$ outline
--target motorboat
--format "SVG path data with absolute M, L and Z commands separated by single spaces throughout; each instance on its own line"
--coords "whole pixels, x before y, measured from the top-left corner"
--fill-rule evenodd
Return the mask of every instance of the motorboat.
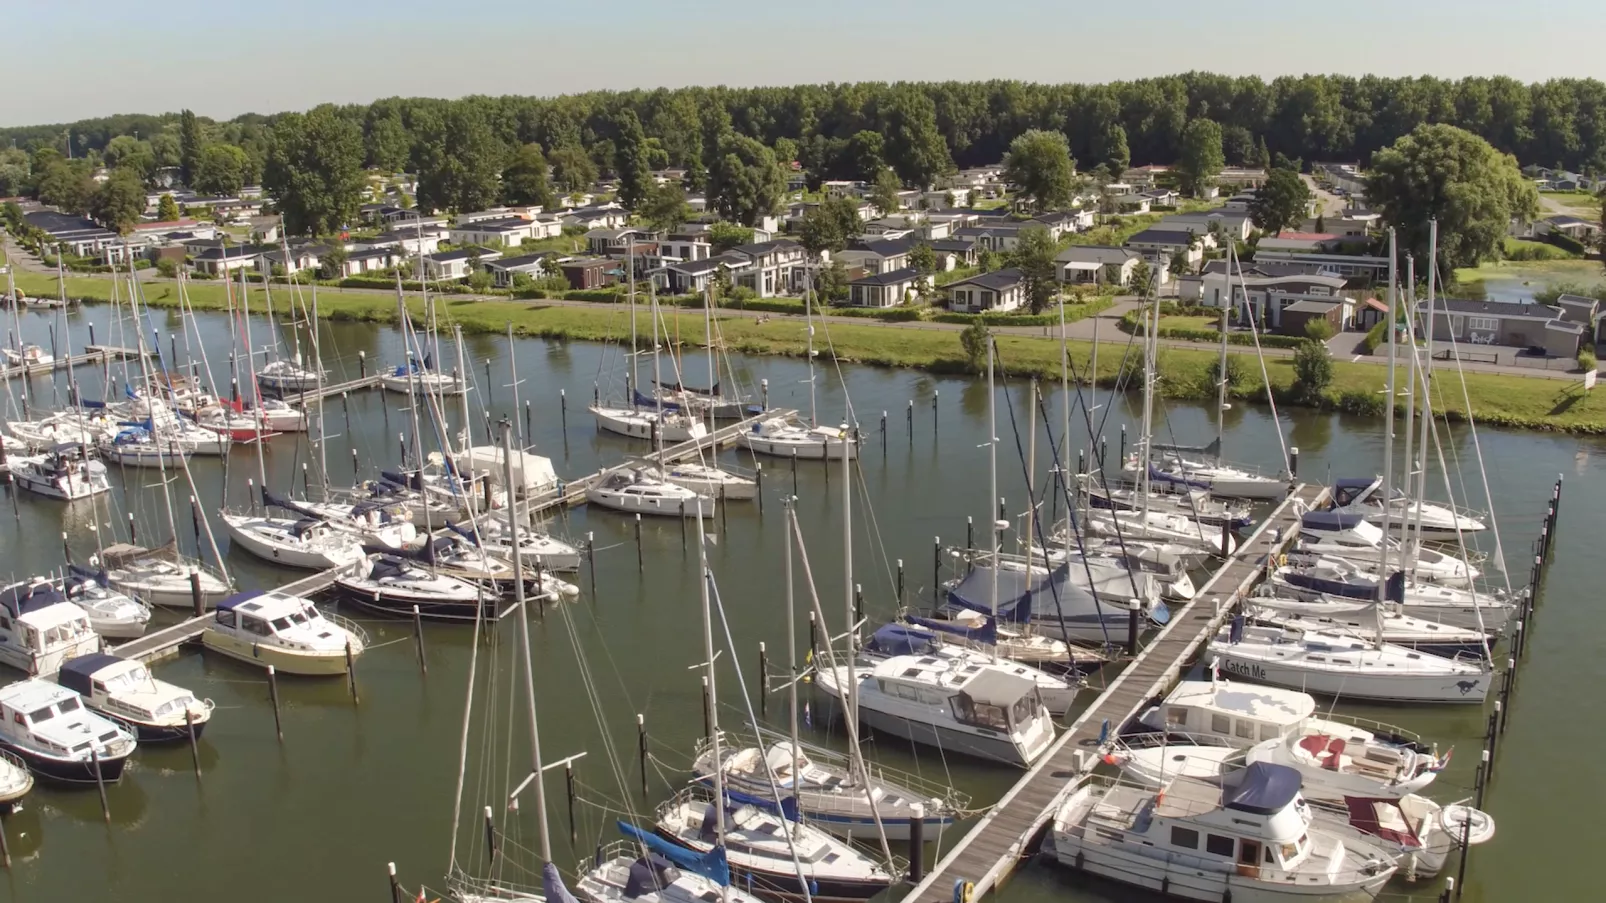
M 1368 642 L 1393 644 L 1439 655 L 1452 656 L 1462 653 L 1479 654 L 1494 645 L 1498 637 L 1474 628 L 1459 627 L 1402 613 L 1399 606 L 1384 605 L 1373 611 L 1358 611 L 1342 617 L 1322 613 L 1322 607 L 1333 607 L 1328 603 L 1283 599 L 1264 589 L 1245 600 L 1245 612 L 1251 621 L 1288 629 L 1323 631 L 1346 634 Z
M 509 561 L 515 552 L 526 561 L 540 564 L 545 569 L 555 571 L 576 571 L 581 566 L 581 551 L 573 545 L 542 531 L 520 527 L 514 535 L 517 541 L 509 543 L 507 529 L 498 519 L 482 519 L 473 531 L 459 524 L 448 523 L 447 527 L 465 538 L 478 542 L 487 554 Z
M 1079 681 L 1055 674 L 963 644 L 948 640 L 953 634 L 910 623 L 893 622 L 880 626 L 864 644 L 861 651 L 861 660 L 868 665 L 889 657 L 913 656 L 950 662 L 955 669 L 962 669 L 972 664 L 989 664 L 1033 681 L 1044 704 L 1051 714 L 1065 714 L 1071 710 L 1082 687 Z
M 67 659 L 100 651 L 103 644 L 99 635 L 94 631 L 84 610 L 67 599 L 52 581 L 41 578 L 12 584 L 0 590 L 0 662 L 31 676 L 54 674 Z
M 144 663 L 105 654 L 94 654 L 66 661 L 56 678 L 58 683 L 78 693 L 88 707 L 132 727 L 140 743 L 177 742 L 199 737 L 210 718 L 214 705 L 209 701 L 198 700 L 191 691 L 155 678 Z
M 728 736 L 720 743 L 724 787 L 762 799 L 776 790 L 796 799 L 800 817 L 839 836 L 873 842 L 884 835 L 889 842 L 909 839 L 911 819 L 918 818 L 923 822 L 923 838 L 934 843 L 953 824 L 962 805 L 951 798 L 905 788 L 879 774 L 870 777 L 868 787 L 847 768 L 818 761 L 786 739 L 773 742 L 768 747 L 730 745 Z M 694 779 L 711 787 L 714 773 L 713 745 L 706 738 L 699 742 L 692 770 Z
M 1401 702 L 1483 704 L 1494 680 L 1493 671 L 1486 660 L 1441 657 L 1400 646 L 1364 642 L 1346 634 L 1323 631 L 1302 631 L 1248 624 L 1239 615 L 1209 643 L 1209 654 L 1218 658 L 1222 670 L 1237 677 L 1334 697 Z
M 574 892 L 586 903 L 760 903 L 758 896 L 730 885 L 731 877 L 724 847 L 716 846 L 704 855 L 674 845 L 655 835 L 622 821 L 617 824 L 634 842 L 615 842 L 598 848 L 595 856 L 581 863 Z M 499 884 L 491 896 L 457 895 L 465 903 L 544 903 L 548 900 L 562 900 L 564 895 L 553 893 L 554 879 L 560 880 L 555 866 L 548 864 L 543 869 L 545 894 L 540 896 L 515 891 L 510 895 Z M 549 869 L 553 877 L 544 877 Z
M 302 367 L 299 362 L 285 359 L 278 359 L 265 364 L 256 374 L 258 387 L 284 395 L 309 390 L 314 390 L 318 387 L 325 375 L 322 371 Z
M 659 410 L 649 407 L 617 407 L 593 404 L 590 410 L 600 430 L 635 439 L 660 439 L 664 442 L 671 443 L 705 439 L 709 433 L 705 422 L 688 414 Z
M 665 481 L 684 487 L 714 500 L 750 500 L 757 497 L 757 480 L 721 468 L 716 464 L 708 464 L 697 462 L 681 462 L 665 466 L 662 471 Z
M 470 621 L 482 616 L 495 620 L 498 615 L 497 595 L 471 581 L 440 573 L 417 561 L 386 554 L 373 556 L 366 567 L 359 567 L 336 578 L 333 584 L 343 599 L 365 610 L 389 616 L 410 617 L 416 607 L 421 617 L 433 620 Z
M 55 363 L 55 356 L 36 344 L 28 343 L 16 348 L 0 348 L 0 355 L 4 356 L 6 364 L 11 367 L 23 368 L 28 370 L 47 367 Z
M 1297 548 L 1314 554 L 1364 563 L 1377 562 L 1385 543 L 1384 532 L 1364 515 L 1351 512 L 1313 511 L 1302 514 Z M 1411 580 L 1457 587 L 1469 587 L 1481 574 L 1481 570 L 1460 554 L 1453 554 L 1420 544 L 1409 550 L 1397 539 L 1390 537 L 1385 540 L 1392 556 Z
M 107 584 L 112 588 L 155 606 L 194 610 L 198 588 L 202 608 L 209 608 L 233 591 L 232 583 L 224 577 L 179 554 L 172 543 L 155 548 L 119 543 L 105 547 L 91 564 L 103 568 Z
M 25 761 L 13 753 L 0 748 L 0 813 L 12 812 L 18 808 L 18 802 L 30 792 L 34 785 L 34 779 Z
M 1444 505 L 1412 499 L 1396 489 L 1391 493 L 1385 492 L 1382 477 L 1338 479 L 1332 489 L 1332 500 L 1328 510 L 1341 513 L 1356 513 L 1374 521 L 1384 517 L 1386 507 L 1390 529 L 1399 534 L 1410 534 L 1419 540 L 1454 542 L 1468 535 L 1486 530 L 1487 526 L 1480 516 Z
M 125 764 L 138 745 L 134 733 L 120 723 L 88 709 L 77 692 L 47 680 L 32 678 L 0 688 L 0 748 L 19 757 L 34 774 L 59 783 L 78 784 L 115 783 L 121 778 Z
M 1158 789 L 1092 774 L 1074 779 L 1067 798 L 1055 814 L 1044 850 L 1061 864 L 1117 882 L 1197 901 L 1328 901 L 1373 899 L 1396 872 L 1393 856 L 1384 846 L 1348 831 L 1338 832 L 1318 821 L 1302 795 L 1300 773 L 1279 765 L 1256 764 L 1215 779 L 1179 776 Z
M 105 571 L 70 565 L 62 581 L 62 592 L 65 597 L 84 611 L 94 632 L 106 639 L 132 639 L 143 635 L 152 617 L 151 607 L 138 599 L 111 587 Z
M 75 501 L 106 493 L 110 488 L 105 466 L 102 462 L 89 458 L 87 446 L 77 443 L 64 443 L 35 458 L 21 459 L 11 462 L 10 472 L 19 488 L 43 497 L 68 501 Z
M 806 426 L 794 418 L 782 417 L 769 417 L 754 423 L 749 430 L 738 435 L 737 443 L 756 453 L 785 458 L 843 460 L 857 457 L 858 441 L 854 431 L 846 424 L 837 427 L 819 426 Z
M 968 610 L 996 616 L 1001 626 L 1022 625 L 1043 636 L 1099 646 L 1123 643 L 1127 638 L 1132 604 L 1135 599 L 1141 616 L 1147 623 L 1164 624 L 1171 614 L 1161 599 L 1158 586 L 1152 575 L 1130 571 L 1112 564 L 1080 560 L 1056 564 L 1051 571 L 1038 566 L 1013 566 L 1006 558 L 997 569 L 995 606 L 992 563 L 977 561 L 960 577 L 944 585 L 947 610 Z
M 349 661 L 360 655 L 367 646 L 367 636 L 359 626 L 334 614 L 321 611 L 306 598 L 273 590 L 254 590 L 237 593 L 219 602 L 201 637 L 204 646 L 226 656 L 262 667 L 273 666 L 280 673 L 304 675 L 345 675 Z
M 704 788 L 693 785 L 661 805 L 657 811 L 656 833 L 662 838 L 700 854 L 710 852 L 719 840 L 717 806 L 725 806 L 723 841 L 734 882 L 766 897 L 800 898 L 806 889 L 799 886 L 799 868 L 808 884 L 807 897 L 821 901 L 862 901 L 890 888 L 899 878 L 892 870 L 863 853 L 849 841 L 837 838 L 818 827 L 799 821 L 794 799 L 785 797 L 777 813 L 769 797 L 757 798 L 727 790 L 724 800 L 718 801 Z
M 1340 806 L 1314 802 L 1318 822 L 1341 822 L 1376 839 L 1387 848 L 1392 845 L 1400 870 L 1408 880 L 1432 879 L 1442 872 L 1450 853 L 1466 844 L 1476 846 L 1494 838 L 1495 822 L 1491 814 L 1462 803 L 1443 805 L 1419 794 L 1408 794 L 1402 797 L 1345 796 Z
M 716 510 L 716 501 L 687 488 L 665 481 L 661 468 L 643 463 L 632 463 L 610 471 L 586 489 L 586 501 L 609 509 L 629 513 L 684 517 L 713 516 Z
M 887 734 L 940 749 L 946 754 L 957 753 L 1023 767 L 1033 764 L 1052 744 L 1057 730 L 1048 709 L 1040 697 L 1037 681 L 1007 664 L 912 655 L 884 658 L 867 666 L 855 666 L 857 712 L 862 724 Z M 813 685 L 844 708 L 850 670 L 847 666 L 818 668 Z
M 1390 580 L 1383 581 L 1376 569 L 1351 560 L 1294 552 L 1283 557 L 1266 582 L 1276 596 L 1301 601 L 1337 605 L 1331 610 L 1340 615 L 1352 613 L 1380 600 L 1397 605 L 1402 611 L 1450 625 L 1499 632 L 1517 609 L 1500 591 L 1488 592 L 1411 581 L 1398 571 L 1392 571 Z

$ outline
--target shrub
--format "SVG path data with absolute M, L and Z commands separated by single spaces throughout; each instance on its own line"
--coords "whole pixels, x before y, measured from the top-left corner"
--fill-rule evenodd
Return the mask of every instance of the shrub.
M 1249 369 L 1242 355 L 1234 354 L 1227 356 L 1225 360 L 1225 378 L 1229 397 L 1248 382 L 1250 374 Z M 1210 364 L 1209 373 L 1210 382 L 1212 387 L 1222 381 L 1222 362 L 1219 358 Z
M 1541 240 L 1575 256 L 1582 257 L 1587 251 L 1586 247 L 1580 242 L 1558 231 L 1552 231 L 1544 235 Z
M 979 373 L 984 369 L 991 333 L 985 323 L 977 320 L 960 333 L 960 341 L 965 357 L 971 371 Z
M 1296 351 L 1294 358 L 1295 381 L 1293 387 L 1294 393 L 1307 403 L 1316 403 L 1333 378 L 1333 363 L 1326 347 L 1323 343 L 1311 340 L 1303 341 Z
M 1306 337 L 1318 342 L 1324 343 L 1334 335 L 1335 331 L 1330 322 L 1324 318 L 1312 318 L 1306 322 L 1305 333 Z
M 1386 341 L 1386 320 L 1380 320 L 1366 334 L 1363 344 L 1369 354 L 1373 352 L 1381 345 Z
M 1579 366 L 1583 371 L 1587 372 L 1596 370 L 1597 366 L 1597 359 L 1596 354 L 1591 350 L 1586 348 L 1579 351 L 1577 357 L 1577 362 Z
M 171 258 L 161 258 L 156 263 L 156 268 L 160 276 L 167 278 L 175 278 L 178 272 L 178 262 Z
M 1384 397 L 1376 393 L 1363 390 L 1352 389 L 1341 392 L 1335 402 L 1336 409 L 1347 414 L 1374 417 L 1382 416 L 1385 408 Z

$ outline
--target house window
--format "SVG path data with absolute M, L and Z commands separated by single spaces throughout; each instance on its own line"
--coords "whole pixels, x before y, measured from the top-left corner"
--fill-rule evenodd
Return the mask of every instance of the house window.
M 1477 317 L 1467 317 L 1467 327 L 1469 331 L 1486 331 L 1491 332 L 1498 330 L 1498 323 L 1495 318 Z
M 1215 855 L 1227 857 L 1233 857 L 1235 850 L 1235 841 L 1231 837 L 1213 834 L 1206 834 L 1206 851 Z
M 1191 829 L 1173 826 L 1171 832 L 1171 837 L 1170 841 L 1172 846 L 1193 850 L 1198 848 L 1198 832 Z

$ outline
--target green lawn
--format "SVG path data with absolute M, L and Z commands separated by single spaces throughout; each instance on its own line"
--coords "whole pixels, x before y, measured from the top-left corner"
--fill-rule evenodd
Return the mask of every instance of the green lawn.
M 1579 255 L 1571 253 L 1557 246 L 1544 242 L 1506 237 L 1503 242 L 1503 253 L 1505 258 L 1511 261 L 1579 259 Z
M 1566 208 L 1571 213 L 1582 218 L 1598 221 L 1601 214 L 1601 202 L 1599 196 L 1586 191 L 1575 192 L 1543 192 L 1542 196 Z

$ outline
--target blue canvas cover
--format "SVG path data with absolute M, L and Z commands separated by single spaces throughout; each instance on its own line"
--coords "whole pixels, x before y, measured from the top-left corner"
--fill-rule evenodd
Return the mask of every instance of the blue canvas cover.
M 1189 479 L 1160 470 L 1151 464 L 1148 469 L 1151 482 L 1190 489 L 1198 489 L 1207 490 L 1211 487 L 1208 483 Z
M 1364 478 L 1343 478 L 1335 481 L 1332 492 L 1333 498 L 1332 507 L 1340 507 L 1354 504 L 1373 494 L 1382 481 L 1376 477 L 1366 477 Z
M 21 614 L 42 609 L 68 600 L 56 588 L 47 584 L 33 584 L 13 587 L 0 591 L 0 606 L 14 618 Z
M 567 888 L 556 866 L 550 862 L 546 862 L 542 867 L 543 887 L 547 903 L 579 903 Z
M 217 610 L 232 610 L 241 604 L 252 600 L 264 595 L 265 591 L 261 590 L 247 590 L 230 595 L 216 605 Z
M 261 487 L 262 500 L 265 507 L 276 507 L 300 515 L 305 518 L 321 519 L 321 515 L 315 511 L 290 500 L 273 494 L 265 487 Z
M 1336 511 L 1312 511 L 1302 515 L 1301 528 L 1314 532 L 1336 532 L 1353 529 L 1366 520 L 1365 514 Z
M 1226 808 L 1258 815 L 1272 815 L 1282 810 L 1299 794 L 1302 776 L 1292 767 L 1257 761 L 1223 779 L 1222 805 Z
M 707 854 L 700 854 L 665 839 L 652 832 L 643 830 L 620 819 L 616 824 L 624 835 L 642 844 L 648 850 L 687 870 L 708 878 L 721 886 L 728 886 L 730 882 L 730 873 L 724 846 L 716 844 Z
M 111 665 L 125 661 L 115 656 L 101 653 L 95 653 L 68 660 L 62 665 L 57 677 L 57 683 L 87 697 L 91 695 L 91 680 L 94 674 Z
M 985 619 L 980 627 L 968 627 L 963 623 L 951 620 L 931 619 L 909 615 L 904 619 L 912 625 L 952 635 L 956 635 L 983 645 L 997 645 L 997 622 L 990 618 Z
M 927 654 L 935 649 L 936 637 L 928 631 L 893 622 L 884 625 L 876 630 L 865 646 L 867 651 L 885 656 Z

